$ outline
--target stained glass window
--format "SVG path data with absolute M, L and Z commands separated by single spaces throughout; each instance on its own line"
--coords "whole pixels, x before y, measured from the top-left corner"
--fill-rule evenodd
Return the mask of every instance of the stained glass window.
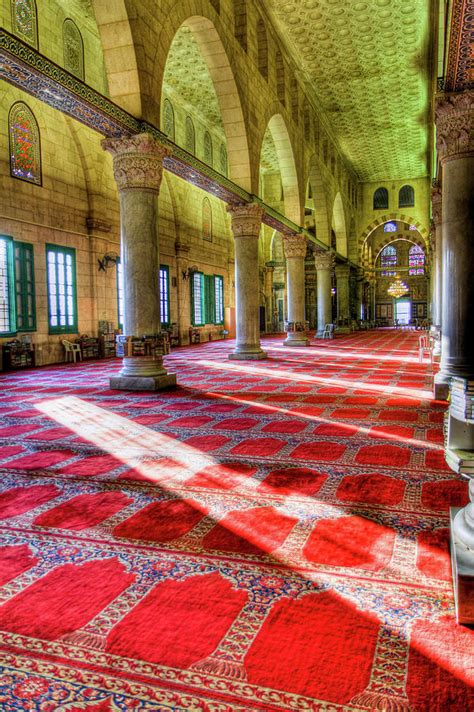
M 222 175 L 227 176 L 228 166 L 228 161 L 227 152 L 226 148 L 224 144 L 221 144 L 220 149 L 220 171 Z
M 11 0 L 12 32 L 18 37 L 38 49 L 37 22 L 37 13 L 35 0 Z
M 414 191 L 413 187 L 409 185 L 405 185 L 400 189 L 399 194 L 399 207 L 414 207 Z
M 397 226 L 395 222 L 389 222 L 384 224 L 384 232 L 396 232 L 397 230 Z
M 204 162 L 211 166 L 213 165 L 213 149 L 211 136 L 207 130 L 204 134 L 204 138 L 203 142 L 204 146 Z
M 424 275 L 425 254 L 422 248 L 417 245 L 413 245 L 409 251 L 409 276 Z
M 71 248 L 61 247 L 54 245 L 46 245 L 47 265 L 48 310 L 49 318 L 49 333 L 70 333 L 77 332 L 76 274 L 75 263 L 75 250 Z
M 202 233 L 203 239 L 212 242 L 212 208 L 209 199 L 205 197 L 202 204 Z
M 380 209 L 388 209 L 389 201 L 388 191 L 385 187 L 380 187 L 374 192 L 373 199 L 373 210 Z
M 167 99 L 165 99 L 163 105 L 163 130 L 166 135 L 170 140 L 175 141 L 175 124 L 174 111 L 171 102 Z
M 395 274 L 394 268 L 396 268 L 397 264 L 397 250 L 393 245 L 389 245 L 382 250 L 380 258 L 382 270 L 382 276 L 394 276 Z
M 64 63 L 65 68 L 80 79 L 84 81 L 84 52 L 82 36 L 78 28 L 72 19 L 68 18 L 63 22 L 63 41 Z
M 10 170 L 13 177 L 41 185 L 41 163 L 39 130 L 34 116 L 30 109 L 21 101 L 13 105 L 10 111 L 9 120 L 10 162 Z
M 185 122 L 185 149 L 190 153 L 195 154 L 195 131 L 193 122 L 191 117 L 187 116 Z

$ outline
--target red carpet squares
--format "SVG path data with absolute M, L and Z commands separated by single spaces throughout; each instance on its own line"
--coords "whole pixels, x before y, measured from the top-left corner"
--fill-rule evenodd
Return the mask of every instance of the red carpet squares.
M 0 709 L 17 710 L 113 712 L 134 710 L 286 711 L 293 710 L 385 710 L 395 712 L 464 712 L 474 708 L 474 631 L 455 624 L 448 546 L 448 507 L 467 503 L 467 486 L 445 466 L 442 446 L 443 404 L 431 401 L 432 366 L 418 363 L 416 334 L 385 330 L 353 334 L 290 351 L 276 337 L 263 342 L 270 359 L 259 362 L 228 361 L 229 341 L 173 350 L 166 367 L 178 373 L 179 388 L 163 393 L 128 393 L 108 389 L 108 376 L 120 366 L 117 361 L 88 362 L 1 375 L 0 475 Z

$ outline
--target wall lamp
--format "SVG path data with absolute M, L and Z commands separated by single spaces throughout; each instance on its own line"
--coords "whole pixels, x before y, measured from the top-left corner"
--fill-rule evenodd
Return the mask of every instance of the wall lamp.
M 189 269 L 186 270 L 182 270 L 182 277 L 183 281 L 185 281 L 191 278 L 193 274 L 199 271 L 199 270 L 198 266 L 194 265 L 187 268 Z
M 102 258 L 98 258 L 98 272 L 102 271 L 106 272 L 108 268 L 112 264 L 116 266 L 117 262 L 119 259 L 119 255 L 112 252 L 110 252 L 105 254 Z

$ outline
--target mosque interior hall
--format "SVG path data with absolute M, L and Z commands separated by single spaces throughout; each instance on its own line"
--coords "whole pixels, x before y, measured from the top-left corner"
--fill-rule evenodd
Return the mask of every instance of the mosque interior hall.
M 474 143 L 474 8 L 467 0 L 0 0 L 0 709 L 10 712 L 168 712 L 466 712 L 474 709 Z

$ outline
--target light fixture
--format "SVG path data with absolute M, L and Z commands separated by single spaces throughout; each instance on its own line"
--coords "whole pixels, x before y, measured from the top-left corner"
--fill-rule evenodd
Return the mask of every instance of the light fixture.
M 198 266 L 194 265 L 193 266 L 189 266 L 187 270 L 182 270 L 182 277 L 183 281 L 185 281 L 189 279 L 193 274 L 199 271 L 199 270 Z
M 103 259 L 98 258 L 98 271 L 106 271 L 111 264 L 116 265 L 119 258 L 119 254 L 112 252 L 108 252 L 101 258 Z
M 391 296 L 395 298 L 399 298 L 406 295 L 409 291 L 408 286 L 398 277 L 391 283 L 387 289 L 387 293 Z

